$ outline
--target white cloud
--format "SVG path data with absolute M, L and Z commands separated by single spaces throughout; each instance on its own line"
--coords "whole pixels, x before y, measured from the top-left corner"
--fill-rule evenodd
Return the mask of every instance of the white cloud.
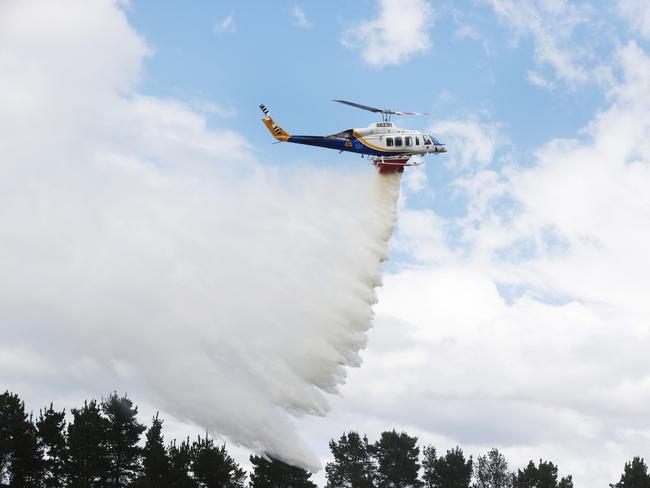
M 405 174 L 402 179 L 403 191 L 407 194 L 411 193 L 414 194 L 420 193 L 427 185 L 428 179 L 423 167 L 419 165 L 418 167 L 414 167 Z
M 414 55 L 429 51 L 431 44 L 429 30 L 433 22 L 433 10 L 428 0 L 379 0 L 379 11 L 376 18 L 362 22 L 346 30 L 343 35 L 342 42 L 346 46 L 360 51 L 365 62 L 370 66 L 376 68 L 382 68 L 388 65 L 398 65 L 410 60 Z
M 233 14 L 230 14 L 222 20 L 215 23 L 213 29 L 214 33 L 232 33 L 236 32 L 236 28 L 234 16 Z
M 308 20 L 304 11 L 303 8 L 298 5 L 294 5 L 292 12 L 294 18 L 293 25 L 297 27 L 304 28 L 309 28 L 313 25 Z
M 454 33 L 454 37 L 458 39 L 470 39 L 477 40 L 481 38 L 480 33 L 477 28 L 468 24 L 460 25 L 458 29 Z
M 237 112 L 234 108 L 230 107 L 226 107 L 222 105 L 212 102 L 208 101 L 196 101 L 191 104 L 192 108 L 200 113 L 213 116 L 219 118 L 228 118 L 234 116 Z
M 453 257 L 454 251 L 448 247 L 447 234 L 449 230 L 449 223 L 429 209 L 417 210 L 406 208 L 400 212 L 398 232 L 391 242 L 391 246 L 395 249 L 406 253 L 413 259 L 420 263 L 426 263 L 431 265 L 449 261 Z
M 556 85 L 551 81 L 542 76 L 541 74 L 533 70 L 529 70 L 527 76 L 528 80 L 533 84 L 541 88 L 549 89 L 553 89 Z
M 623 0 L 617 2 L 619 10 L 623 16 L 640 36 L 646 39 L 650 39 L 650 4 L 645 0 Z
M 564 0 L 486 0 L 493 8 L 498 16 L 509 24 L 521 35 L 529 35 L 533 38 L 536 62 L 541 66 L 549 66 L 556 78 L 572 87 L 590 80 L 592 69 L 590 65 L 594 55 L 593 47 L 586 43 L 578 42 L 574 34 L 578 28 L 591 21 L 589 7 Z M 541 79 L 538 72 L 529 80 L 534 83 L 543 86 L 534 82 Z
M 461 443 L 467 454 L 481 454 L 494 445 L 505 452 L 513 467 L 523 467 L 531 459 L 548 458 L 559 465 L 561 474 L 572 473 L 577 486 L 604 486 L 617 480 L 625 461 L 648 450 L 647 406 L 650 402 L 650 300 L 649 226 L 650 193 L 650 56 L 633 42 L 616 52 L 617 70 L 623 74 L 609 93 L 610 107 L 597 114 L 577 139 L 553 140 L 543 146 L 527 166 L 510 166 L 498 171 L 479 168 L 456 183 L 469 201 L 465 217 L 445 219 L 430 210 L 402 209 L 395 248 L 414 257 L 411 264 L 386 276 L 376 309 L 377 315 L 362 369 L 353 373 L 332 413 L 342 429 L 353 427 L 373 435 L 387 427 L 404 428 L 424 439 L 433 439 L 441 450 Z
M 430 127 L 431 132 L 442 142 L 452 148 L 446 157 L 448 164 L 458 169 L 473 168 L 477 166 L 486 166 L 492 162 L 498 149 L 508 143 L 498 124 L 483 122 L 471 118 L 467 119 L 445 120 L 436 123 Z
M 346 367 L 360 364 L 359 351 L 365 344 L 387 239 L 393 224 L 399 178 L 377 178 L 372 168 L 346 172 L 291 167 L 291 172 L 257 164 L 246 140 L 235 131 L 209 128 L 205 117 L 182 102 L 141 95 L 135 87 L 148 45 L 132 30 L 123 11 L 112 0 L 16 1 L 0 3 L 0 153 L 0 336 L 0 383 L 21 395 L 33 409 L 55 399 L 62 408 L 113 390 L 127 391 L 136 402 L 156 406 L 179 422 L 188 422 L 256 450 L 264 450 L 314 469 L 319 462 L 296 434 L 292 415 L 323 415 L 329 408 L 324 392 L 334 392 L 346 377 Z

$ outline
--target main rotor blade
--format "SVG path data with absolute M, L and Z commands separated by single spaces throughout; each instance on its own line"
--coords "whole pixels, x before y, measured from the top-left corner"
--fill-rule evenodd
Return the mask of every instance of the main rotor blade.
M 395 115 L 429 115 L 428 113 L 416 112 L 402 112 L 389 109 L 378 108 L 360 104 L 344 100 L 331 100 L 333 101 L 351 106 L 365 110 L 375 113 L 379 113 Z
M 422 116 L 429 115 L 429 113 L 417 112 L 405 112 L 393 111 L 390 113 L 397 115 L 403 115 L 410 116 L 415 115 Z
M 351 106 L 365 110 L 375 113 L 394 113 L 393 111 L 385 109 L 381 109 L 360 104 L 343 100 L 331 100 L 333 101 Z

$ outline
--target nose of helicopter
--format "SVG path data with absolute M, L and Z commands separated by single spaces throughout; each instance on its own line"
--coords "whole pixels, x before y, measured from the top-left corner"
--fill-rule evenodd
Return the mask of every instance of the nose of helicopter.
M 436 152 L 446 153 L 447 152 L 447 148 L 443 145 L 438 145 L 440 146 L 436 146 Z

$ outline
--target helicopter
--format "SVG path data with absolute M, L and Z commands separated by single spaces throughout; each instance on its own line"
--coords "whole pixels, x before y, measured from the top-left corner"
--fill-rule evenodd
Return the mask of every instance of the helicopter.
M 429 115 L 421 112 L 402 112 L 391 109 L 378 108 L 343 100 L 331 100 L 336 102 L 372 112 L 381 114 L 381 122 L 371 123 L 368 127 L 351 129 L 325 136 L 299 135 L 291 135 L 271 118 L 270 113 L 266 106 L 261 103 L 260 108 L 265 116 L 262 120 L 267 128 L 278 142 L 288 142 L 316 146 L 343 151 L 358 153 L 372 159 L 380 173 L 402 173 L 405 167 L 419 165 L 423 162 L 408 162 L 412 156 L 423 156 L 431 153 L 436 154 L 447 152 L 447 148 L 428 133 L 396 127 L 391 120 L 392 115 Z

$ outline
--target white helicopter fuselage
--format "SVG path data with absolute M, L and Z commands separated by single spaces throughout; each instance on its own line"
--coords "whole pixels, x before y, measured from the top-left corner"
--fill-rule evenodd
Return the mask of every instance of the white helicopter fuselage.
M 382 154 L 370 153 L 377 156 L 423 155 L 431 153 L 442 153 L 447 151 L 446 147 L 440 143 L 427 133 L 421 131 L 406 129 L 402 129 L 395 126 L 392 122 L 389 121 L 385 122 L 378 122 L 370 124 L 367 128 L 361 128 L 353 129 L 352 134 L 356 140 L 364 146 L 364 148 L 358 147 L 358 149 L 374 149 Z
M 271 118 L 267 108 L 263 105 L 259 105 L 266 117 L 262 121 L 277 141 L 308 145 L 338 150 L 342 152 L 354 152 L 372 158 L 374 163 L 382 173 L 402 172 L 405 166 L 413 166 L 421 163 L 421 161 L 412 163 L 408 160 L 413 156 L 447 152 L 446 147 L 429 134 L 422 131 L 397 128 L 389 119 L 390 114 L 407 115 L 425 115 L 420 113 L 400 112 L 384 109 L 377 109 L 344 101 L 338 101 L 343 103 L 375 112 L 381 112 L 384 119 L 380 122 L 371 123 L 368 127 L 351 129 L 325 136 L 307 135 L 292 135 L 280 126 Z

